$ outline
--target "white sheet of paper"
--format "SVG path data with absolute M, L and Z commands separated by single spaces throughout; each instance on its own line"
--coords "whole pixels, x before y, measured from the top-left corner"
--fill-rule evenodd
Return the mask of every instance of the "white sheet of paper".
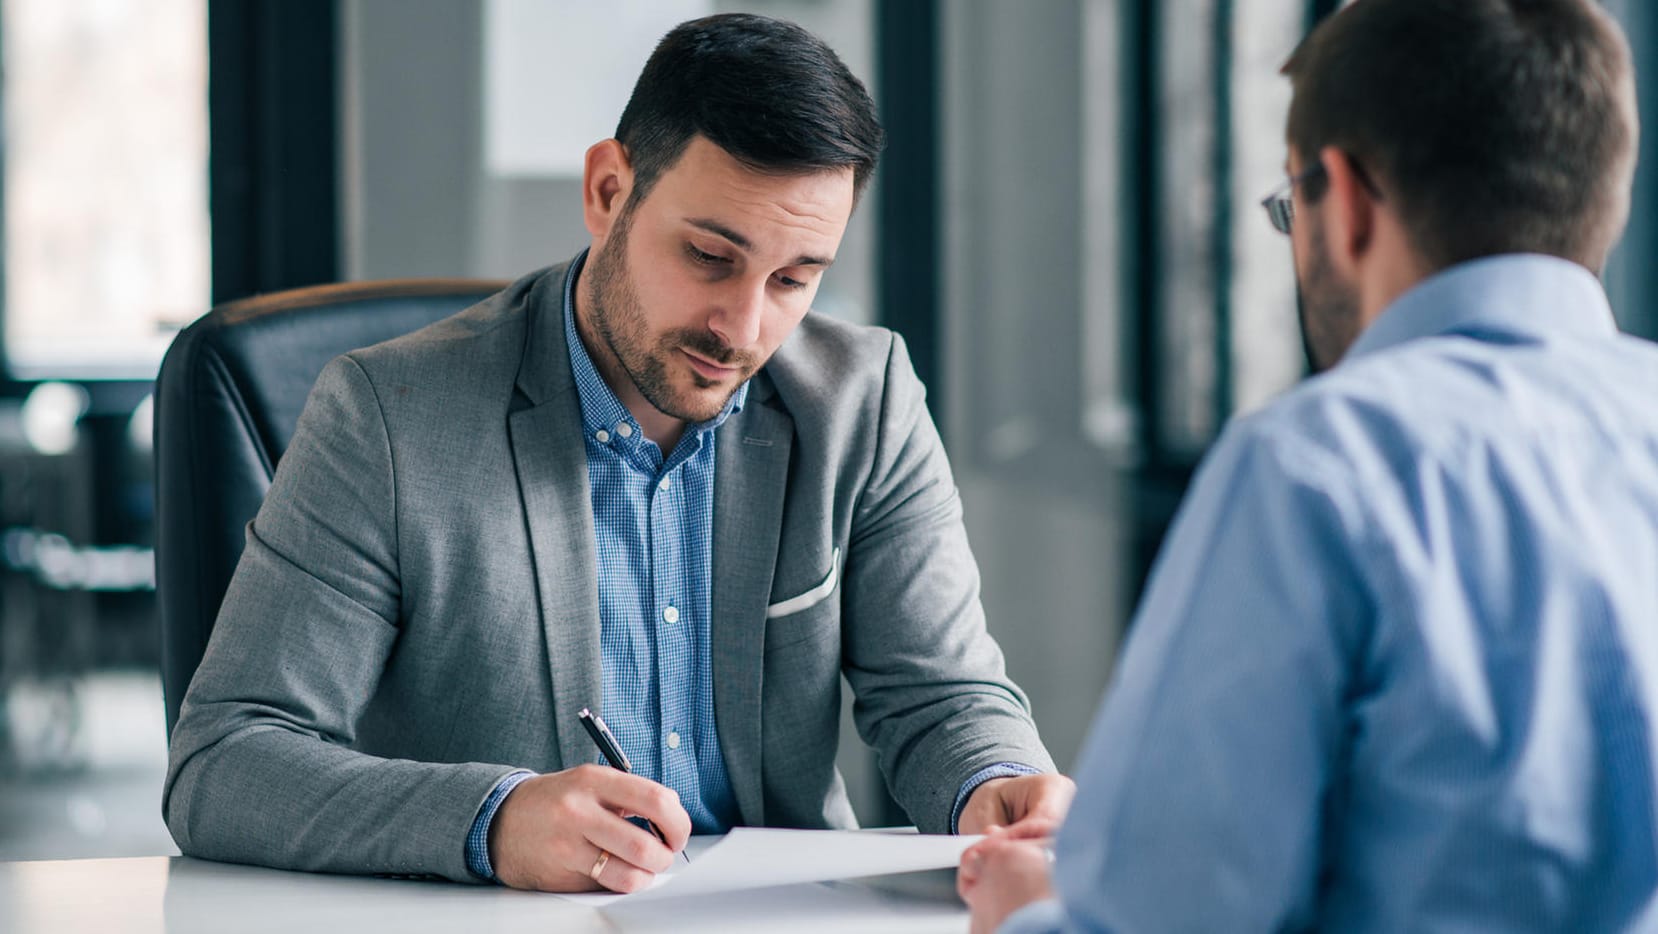
M 962 852 L 981 838 L 977 836 L 929 835 L 875 831 L 839 831 L 739 828 L 693 855 L 689 867 L 682 863 L 673 871 L 659 875 L 651 887 L 632 894 L 574 894 L 559 897 L 597 906 L 624 900 L 646 900 L 946 868 L 958 866 Z

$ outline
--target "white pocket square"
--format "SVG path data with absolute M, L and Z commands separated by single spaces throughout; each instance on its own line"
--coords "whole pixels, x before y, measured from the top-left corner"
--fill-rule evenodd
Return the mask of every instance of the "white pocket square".
M 828 597 L 834 590 L 837 584 L 841 558 L 840 548 L 835 548 L 832 555 L 831 568 L 823 581 L 804 593 L 768 606 L 765 614 L 767 619 L 773 619 L 789 615 L 810 608 Z

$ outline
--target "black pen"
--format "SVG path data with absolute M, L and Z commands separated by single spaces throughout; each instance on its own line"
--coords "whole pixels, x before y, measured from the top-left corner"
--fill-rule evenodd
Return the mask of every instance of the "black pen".
M 578 716 L 584 727 L 597 746 L 608 765 L 626 773 L 632 774 L 631 763 L 616 741 L 613 735 L 600 717 L 585 707 L 579 711 Z M 646 824 L 655 836 L 666 846 L 670 846 L 663 832 L 647 818 Z M 681 855 L 689 864 L 689 856 L 682 850 Z

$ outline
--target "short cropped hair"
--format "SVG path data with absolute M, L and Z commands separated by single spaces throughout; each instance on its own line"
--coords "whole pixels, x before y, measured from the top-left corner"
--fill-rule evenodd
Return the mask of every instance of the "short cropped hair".
M 643 200 L 660 176 L 676 163 L 693 137 L 704 137 L 741 162 L 761 172 L 790 174 L 851 167 L 855 193 L 861 193 L 876 165 L 885 137 L 867 89 L 824 42 L 795 24 L 751 14 L 720 14 L 687 22 L 668 32 L 647 61 L 614 134 L 628 152 L 634 173 L 633 204 Z
M 1294 84 L 1287 142 L 1302 160 L 1314 160 L 1326 145 L 1344 150 L 1394 198 L 1413 244 L 1435 268 L 1498 253 L 1531 252 L 1560 256 L 1599 271 L 1627 221 L 1638 133 L 1630 50 L 1619 26 L 1590 0 L 1358 0 L 1318 25 L 1282 69 Z M 1324 191 L 1321 183 L 1302 193 L 1315 201 Z

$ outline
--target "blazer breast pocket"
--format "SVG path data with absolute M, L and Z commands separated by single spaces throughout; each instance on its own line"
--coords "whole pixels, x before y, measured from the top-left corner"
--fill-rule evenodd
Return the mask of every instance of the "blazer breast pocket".
M 830 597 L 838 586 L 841 567 L 841 550 L 837 547 L 833 552 L 830 567 L 826 575 L 820 582 L 804 592 L 768 606 L 765 614 L 766 620 L 773 620 L 802 612 L 822 602 Z

